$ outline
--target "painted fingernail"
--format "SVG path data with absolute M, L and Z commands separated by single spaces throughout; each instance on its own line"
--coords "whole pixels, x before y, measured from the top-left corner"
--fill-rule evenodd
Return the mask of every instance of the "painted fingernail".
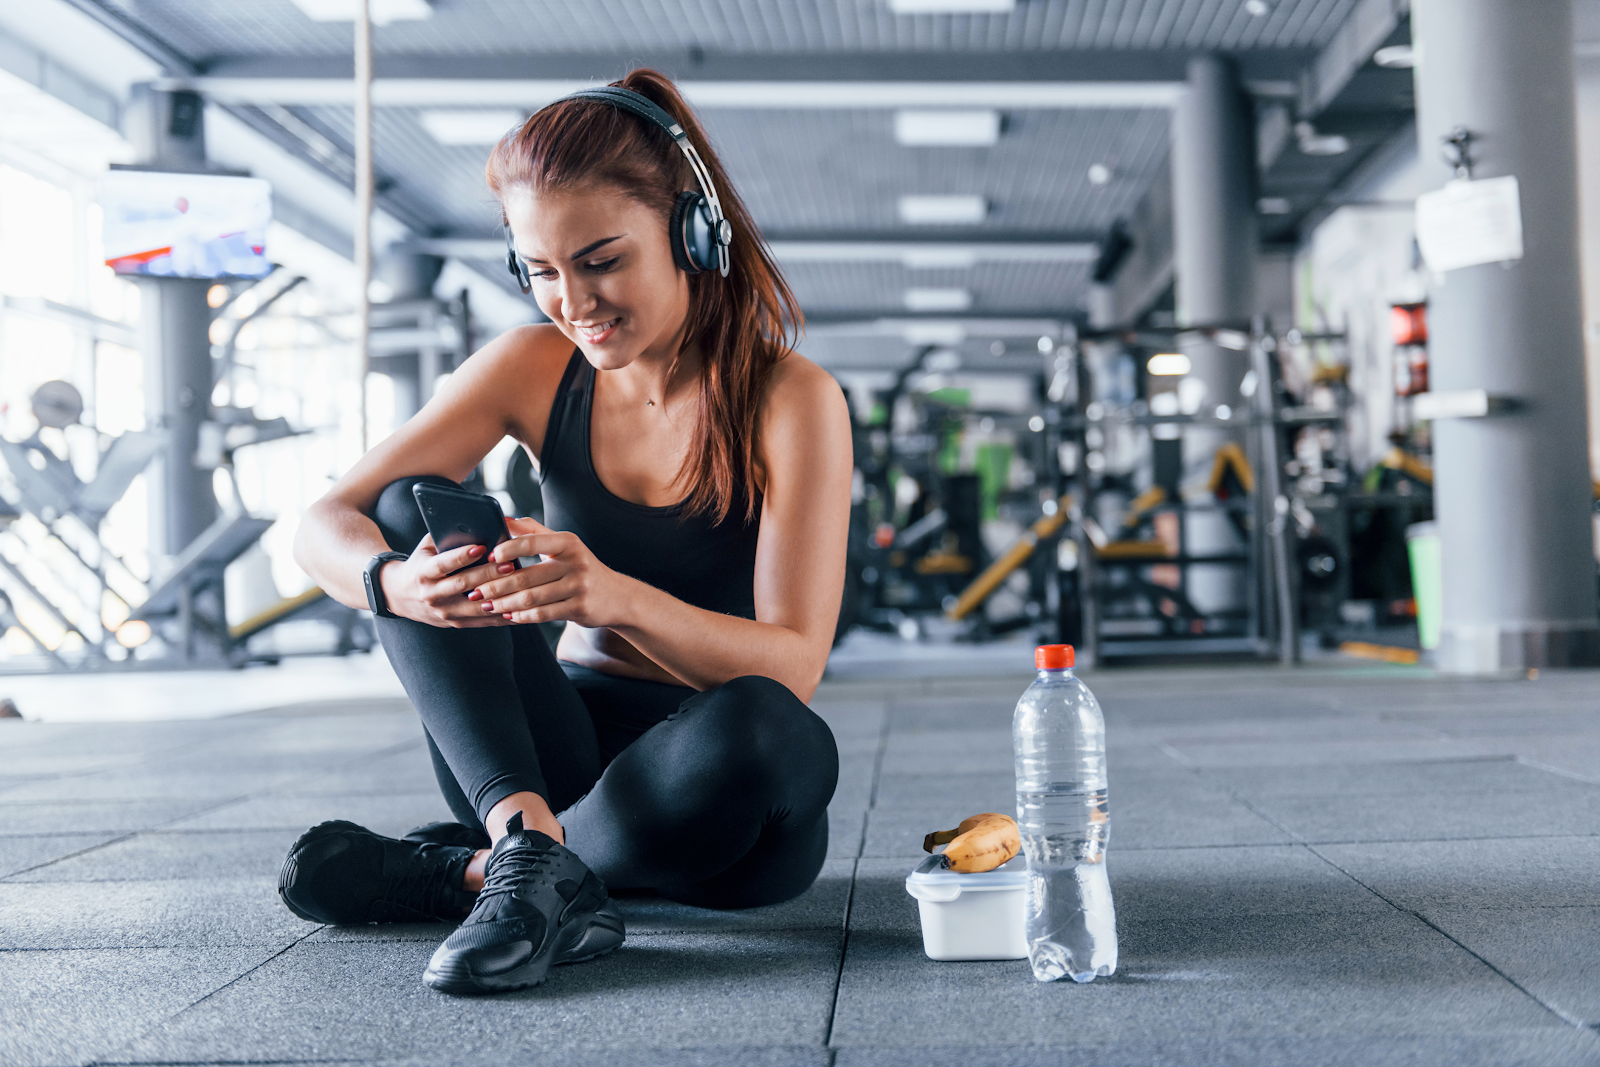
M 500 574 L 509 573 L 515 570 L 515 565 L 508 563 L 501 563 L 497 569 Z
M 469 556 L 477 556 L 483 554 L 486 550 L 484 546 L 478 545 L 469 546 Z
M 485 601 L 482 606 L 482 610 L 487 613 L 491 613 L 495 610 L 492 601 Z
M 476 601 L 482 599 L 482 593 L 478 590 L 475 589 L 466 594 L 466 598 L 470 601 Z

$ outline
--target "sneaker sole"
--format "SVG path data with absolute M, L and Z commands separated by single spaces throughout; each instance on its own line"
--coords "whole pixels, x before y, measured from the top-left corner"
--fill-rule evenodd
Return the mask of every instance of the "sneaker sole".
M 608 902 L 599 909 L 567 925 L 578 932 L 575 939 L 561 932 L 545 950 L 514 969 L 498 974 L 480 974 L 472 971 L 470 955 L 463 954 L 441 960 L 437 955 L 431 960 L 423 975 L 424 984 L 439 992 L 452 995 L 471 995 L 505 992 L 538 986 L 545 981 L 552 966 L 587 961 L 609 953 L 621 945 L 625 938 L 623 921 Z
M 304 832 L 292 845 L 280 871 L 278 886 L 278 893 L 285 906 L 294 914 L 302 920 L 328 926 L 327 920 L 301 910 L 288 896 L 288 892 L 298 872 L 297 857 L 302 848 L 310 842 L 329 833 L 353 830 L 364 833 L 371 833 L 366 828 L 345 820 L 334 820 L 319 824 Z

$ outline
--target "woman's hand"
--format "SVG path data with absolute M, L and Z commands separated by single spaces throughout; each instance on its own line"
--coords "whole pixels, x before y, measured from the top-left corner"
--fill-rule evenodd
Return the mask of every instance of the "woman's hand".
M 574 533 L 556 532 L 531 519 L 515 518 L 506 520 L 513 538 L 494 547 L 489 563 L 495 570 L 468 597 L 480 601 L 479 613 L 510 623 L 575 622 L 588 628 L 619 625 L 623 617 L 629 579 L 602 564 Z M 541 557 L 541 562 L 519 570 L 515 563 L 520 557 Z M 472 574 L 481 574 L 488 568 L 473 568 Z
M 388 563 L 378 572 L 389 610 L 397 615 L 434 626 L 457 628 L 507 624 L 499 615 L 487 616 L 468 594 L 480 584 L 493 578 L 497 572 L 494 564 L 485 559 L 486 551 L 483 546 L 470 545 L 442 553 L 437 551 L 430 535 L 425 537 L 407 560 Z

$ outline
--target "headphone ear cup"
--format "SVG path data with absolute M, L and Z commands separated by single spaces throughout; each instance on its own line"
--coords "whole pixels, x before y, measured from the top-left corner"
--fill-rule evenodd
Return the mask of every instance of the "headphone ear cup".
M 703 193 L 695 191 L 680 192 L 675 206 L 670 226 L 670 243 L 674 259 L 679 268 L 692 275 L 712 268 L 717 265 L 717 251 L 709 205 Z

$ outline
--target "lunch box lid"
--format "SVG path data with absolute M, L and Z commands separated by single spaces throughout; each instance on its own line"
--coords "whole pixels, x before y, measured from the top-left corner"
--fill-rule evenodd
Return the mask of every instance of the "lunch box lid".
M 1019 889 L 1025 887 L 1027 872 L 1025 857 L 1020 853 L 1015 857 L 992 871 L 977 873 L 961 873 L 945 869 L 942 855 L 932 855 L 923 860 L 906 878 L 906 889 L 914 898 L 936 902 L 955 901 L 963 891 L 985 891 Z

